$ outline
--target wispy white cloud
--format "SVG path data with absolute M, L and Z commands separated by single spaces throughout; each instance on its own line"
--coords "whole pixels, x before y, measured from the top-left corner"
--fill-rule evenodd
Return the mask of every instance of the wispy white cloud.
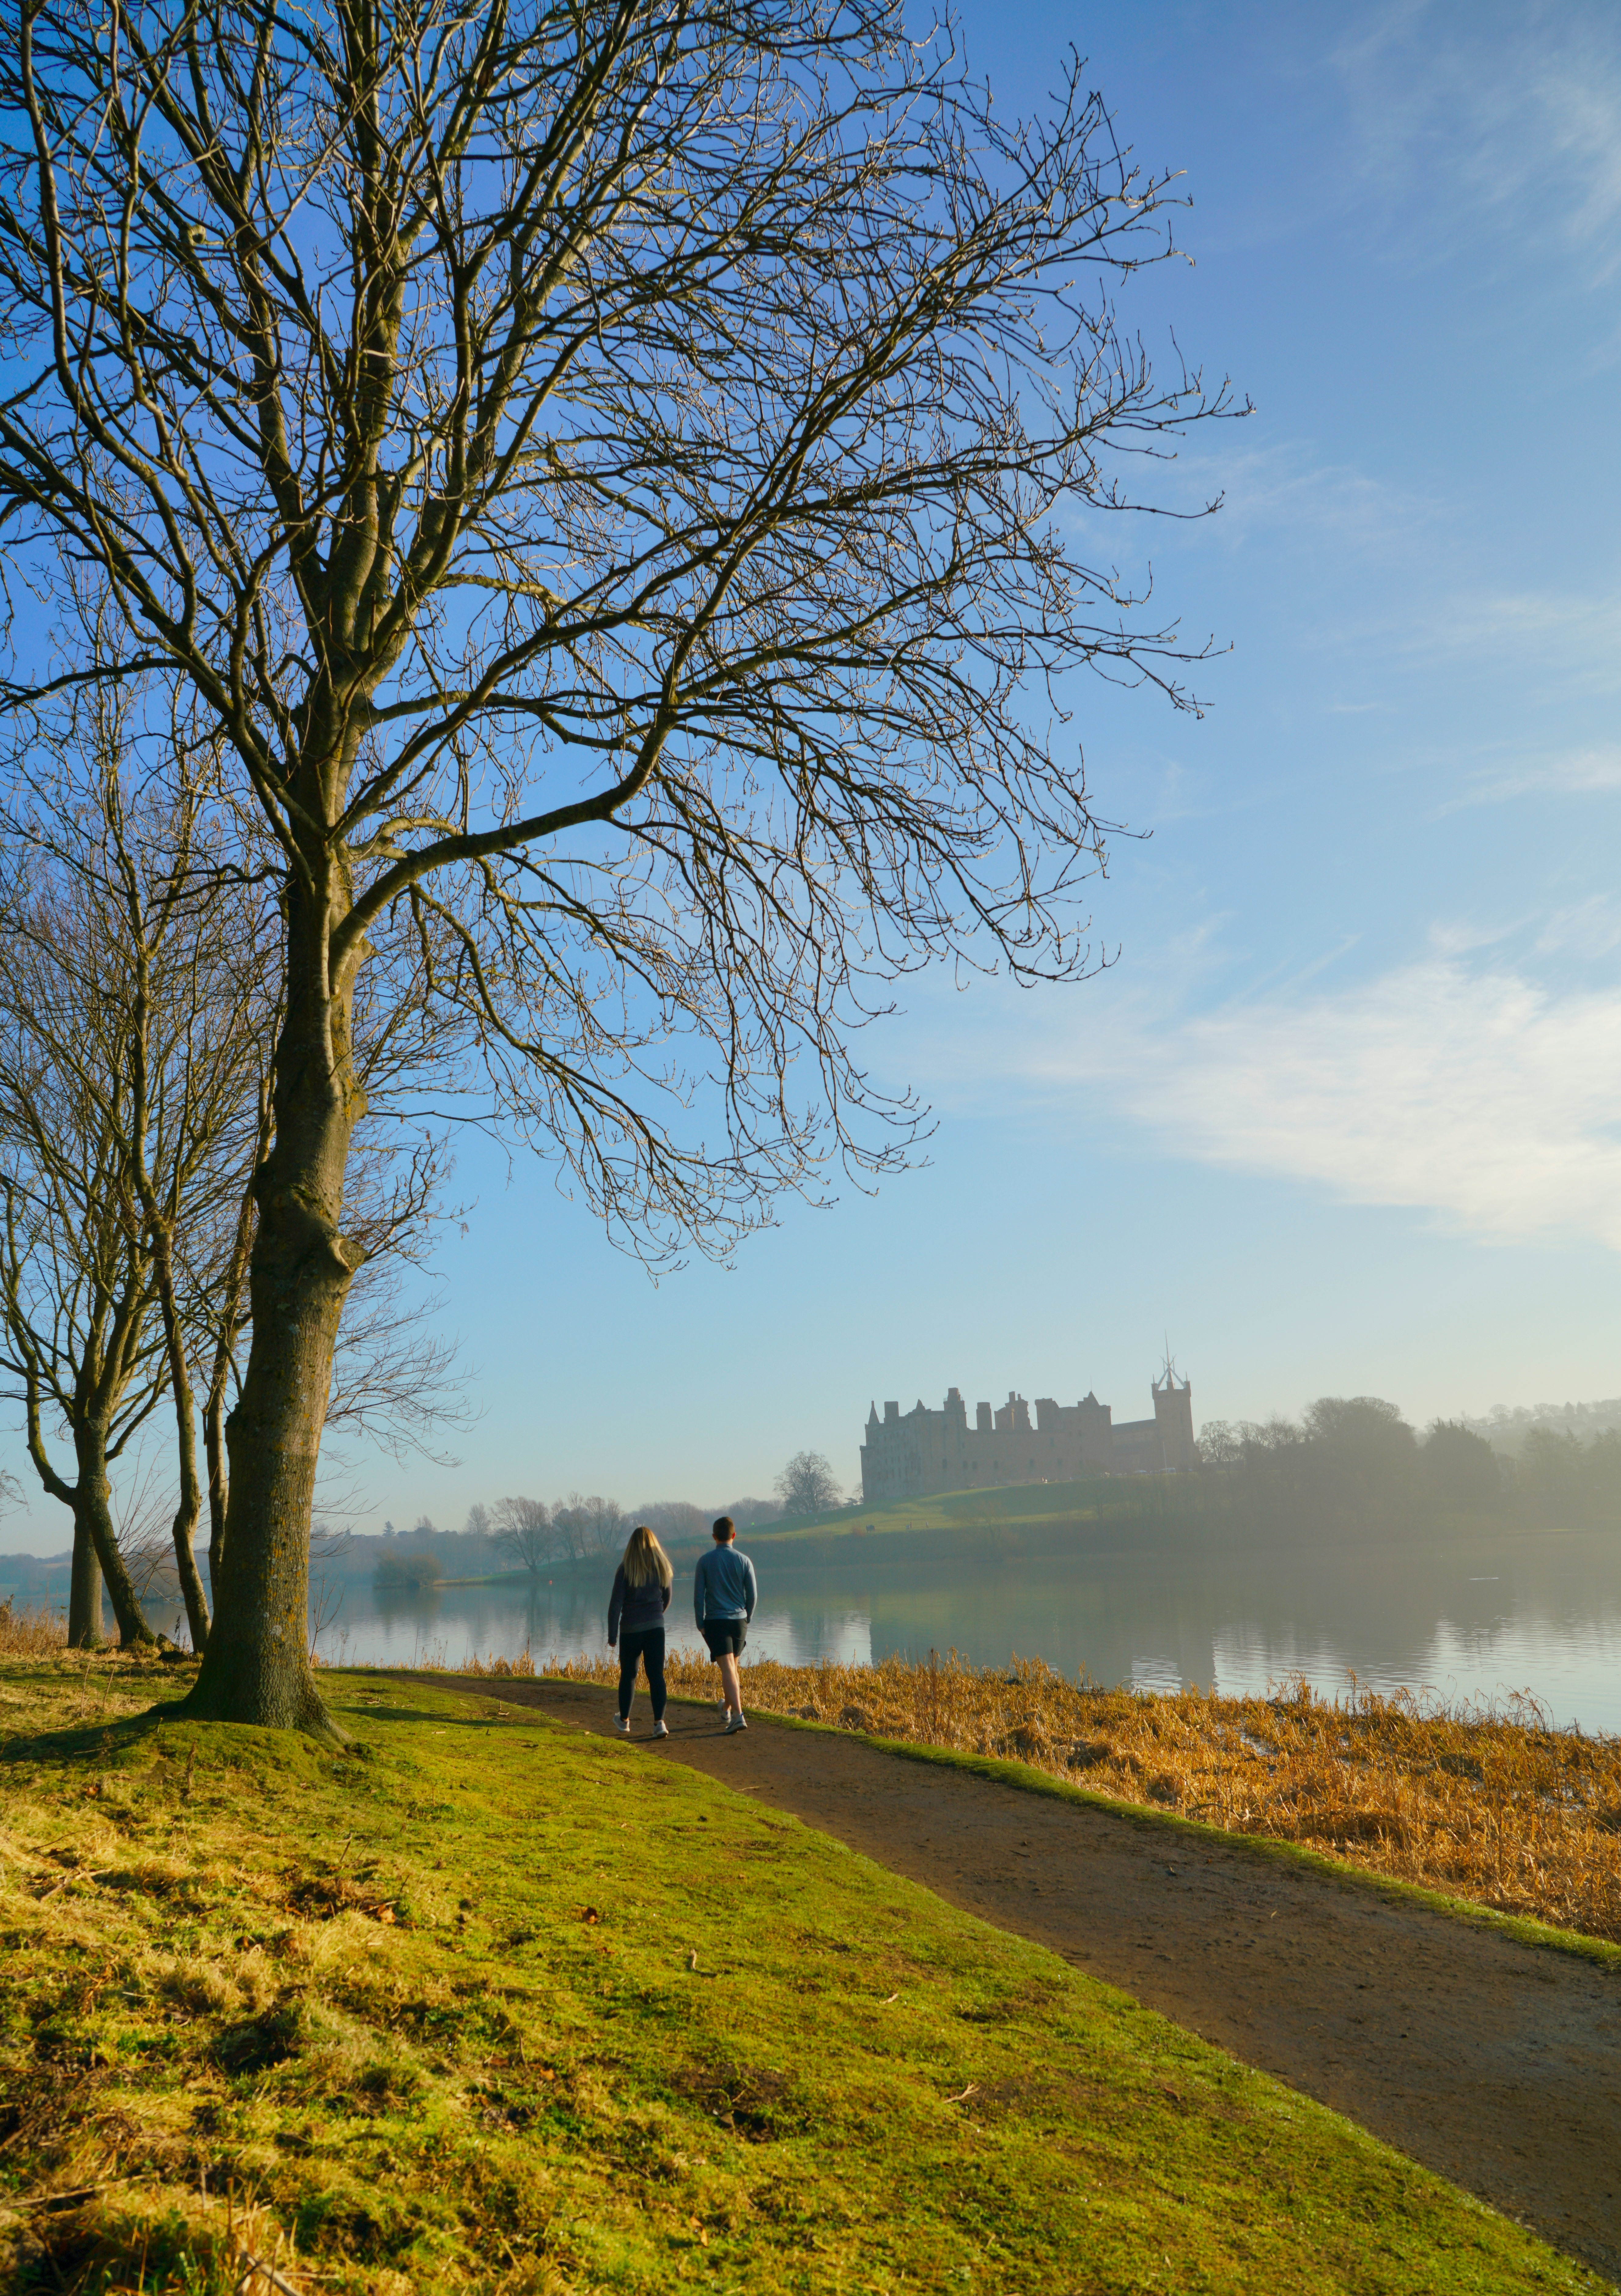
M 1330 543 L 1339 549 L 1379 556 L 1410 547 L 1417 532 L 1436 521 L 1439 502 L 1346 463 L 1325 458 L 1302 439 L 1254 444 L 1236 432 L 1222 450 L 1183 454 L 1166 476 L 1165 498 L 1189 512 L 1220 495 L 1223 504 L 1220 518 L 1190 531 L 1233 549 L 1257 537 L 1289 538 L 1312 550 Z
M 1465 652 L 1511 650 L 1533 654 L 1543 665 L 1564 676 L 1573 671 L 1600 675 L 1612 684 L 1616 675 L 1615 652 L 1621 637 L 1621 599 L 1612 594 L 1589 595 L 1548 593 L 1466 594 L 1453 595 L 1437 615 L 1414 622 L 1409 644 L 1426 651 L 1437 645 Z
M 1621 791 L 1621 744 L 1597 744 L 1522 758 L 1510 763 L 1495 763 L 1478 774 L 1438 809 L 1445 813 L 1470 806 L 1495 804 L 1530 795 L 1598 795 Z
M 1440 959 L 1456 959 L 1500 945 L 1524 922 L 1523 918 L 1489 922 L 1477 918 L 1459 917 L 1438 920 L 1431 924 L 1428 937 L 1431 953 Z
M 1355 157 L 1366 194 L 1386 220 L 1392 247 L 1412 256 L 1437 258 L 1492 217 L 1505 257 L 1511 260 L 1528 244 L 1564 243 L 1593 283 L 1613 273 L 1617 258 L 1617 223 L 1621 217 L 1621 29 L 1612 8 L 1546 0 L 1483 0 L 1465 8 L 1445 0 L 1395 0 L 1357 15 L 1336 41 L 1331 58 L 1349 104 Z
M 1535 944 L 1538 953 L 1590 961 L 1602 960 L 1621 946 L 1621 905 L 1609 894 L 1595 894 L 1558 910 L 1547 919 Z
M 1438 954 L 1339 994 L 1273 996 L 1167 1026 L 1113 1030 L 1067 1054 L 1039 1046 L 1020 1062 L 1027 1083 L 1045 1090 L 1083 1086 L 1153 1132 L 1169 1151 L 1210 1164 L 1320 1185 L 1344 1201 L 1428 1210 L 1449 1225 L 1480 1236 L 1509 1240 L 1564 1230 L 1589 1234 L 1621 1251 L 1621 988 L 1560 995 L 1504 964 L 1476 966 L 1451 953 Z
M 1609 701 L 1621 686 L 1621 596 L 1608 589 L 1589 594 L 1486 592 L 1471 584 L 1461 545 L 1412 563 L 1421 578 L 1382 596 L 1363 613 L 1348 608 L 1314 633 L 1323 660 L 1373 663 L 1393 693 L 1393 680 L 1424 679 L 1481 665 L 1498 673 L 1511 664 L 1522 693 L 1535 696 L 1543 721 L 1555 704 L 1562 716 L 1576 700 Z M 1608 752 L 1592 746 L 1529 761 L 1529 767 L 1602 758 Z M 1489 794 L 1493 775 L 1479 777 L 1480 791 Z

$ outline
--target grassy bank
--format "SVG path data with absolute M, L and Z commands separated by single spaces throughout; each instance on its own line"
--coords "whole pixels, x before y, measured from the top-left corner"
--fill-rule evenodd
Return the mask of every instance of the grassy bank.
M 143 1716 L 171 1683 L 156 1669 L 12 1660 L 0 1668 L 0 1915 L 5 1942 L 0 2042 L 0 2170 L 13 2289 L 224 2292 L 260 2256 L 298 2291 L 1481 2291 L 1591 2288 L 1591 2276 L 1344 2123 L 1018 1941 L 687 1768 L 422 1685 L 326 1678 L 357 1751 L 334 1760 L 299 1741 Z
M 745 1668 L 746 1696 L 762 1709 L 964 1753 L 1015 1759 L 1120 1800 L 1171 1810 L 1229 1831 L 1303 1843 L 1384 1874 L 1601 1939 L 1621 1943 L 1621 1742 L 1555 1731 L 1528 1700 L 1494 1714 L 1356 1691 L 1338 1702 L 1318 1697 L 1302 1682 L 1278 1699 L 1217 1697 L 1196 1690 L 1151 1697 L 1069 1681 L 1039 1662 L 979 1669 L 951 1660 L 929 1666 L 891 1659 L 875 1666 L 792 1668 L 765 1660 Z M 677 1693 L 709 1695 L 713 1672 L 702 1660 L 674 1657 L 667 1670 Z M 581 1660 L 553 1670 L 603 1682 L 618 1679 L 616 1664 Z
M 1114 1523 L 1124 1529 L 1166 1519 L 1199 1503 L 1199 1479 L 1159 1477 L 1125 1480 L 1095 1477 L 1065 1483 L 1040 1483 L 937 1495 L 831 1512 L 823 1517 L 756 1525 L 748 1533 L 748 1545 L 769 1550 L 784 1562 L 807 1560 L 814 1550 L 834 1549 L 848 1553 L 848 1541 L 881 1540 L 887 1545 L 929 1534 L 935 1554 L 941 1536 L 960 1538 L 965 1547 L 988 1531 L 1098 1536 Z
M 1222 1548 L 1233 1545 L 1298 1551 L 1305 1522 L 1362 1546 L 1436 1545 L 1457 1538 L 1535 1537 L 1537 1532 L 1510 1512 L 1459 1512 L 1427 1503 L 1371 1511 L 1351 1505 L 1347 1513 L 1288 1500 L 1287 1495 L 1234 1473 L 1091 1478 L 946 1493 L 832 1512 L 823 1517 L 752 1526 L 746 1536 L 749 1549 L 770 1555 L 774 1569 L 817 1568 L 858 1557 L 937 1564 L 992 1550 L 1003 1555 Z

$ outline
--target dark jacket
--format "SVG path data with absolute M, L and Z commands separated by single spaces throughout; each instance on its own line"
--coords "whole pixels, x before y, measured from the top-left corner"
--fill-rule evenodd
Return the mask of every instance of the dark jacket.
M 610 1596 L 608 1618 L 608 1640 L 610 1646 L 618 1642 L 621 1624 L 627 1634 L 661 1627 L 671 1596 L 671 1587 L 661 1585 L 656 1576 L 649 1584 L 628 1588 L 622 1562 L 617 1570 Z

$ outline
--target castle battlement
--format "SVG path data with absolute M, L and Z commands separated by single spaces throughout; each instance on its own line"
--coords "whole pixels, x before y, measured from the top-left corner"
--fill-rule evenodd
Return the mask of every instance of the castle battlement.
M 1151 1384 L 1153 1416 L 1115 1424 L 1110 1408 L 1090 1393 L 1072 1406 L 1037 1398 L 1032 1426 L 1030 1404 L 1015 1391 L 995 1411 L 987 1401 L 977 1403 L 972 1430 L 959 1389 L 949 1389 L 943 1408 L 932 1411 L 921 1401 L 903 1417 L 897 1401 L 886 1401 L 882 1421 L 872 1404 L 861 1451 L 864 1499 L 867 1505 L 948 1491 L 991 1488 L 1036 1481 L 1068 1481 L 1096 1474 L 1120 1475 L 1190 1472 L 1200 1465 L 1192 1430 L 1190 1380 L 1178 1379 L 1170 1360 Z

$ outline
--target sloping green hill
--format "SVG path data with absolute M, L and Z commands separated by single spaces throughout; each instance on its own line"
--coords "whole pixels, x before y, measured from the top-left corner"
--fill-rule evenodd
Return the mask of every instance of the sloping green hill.
M 975 1533 L 1021 1531 L 1052 1534 L 1071 1529 L 1077 1537 L 1107 1538 L 1113 1529 L 1137 1529 L 1146 1523 L 1178 1524 L 1206 1520 L 1209 1495 L 1203 1479 L 1188 1476 L 1144 1477 L 1043 1482 L 951 1493 L 832 1511 L 815 1518 L 792 1519 L 753 1528 L 745 1535 L 747 1547 L 786 1549 L 839 1542 L 914 1538 L 929 1533 L 946 1534 L 948 1549 L 970 1541 Z
M 11 1948 L 0 1962 L 0 2276 L 19 2295 L 226 2296 L 250 2284 L 356 2296 L 901 2296 L 928 2291 L 1066 2296 L 1195 2290 L 1247 2296 L 1493 2296 L 1590 2288 L 1581 2267 L 1349 2124 L 1066 1965 L 718 1782 L 524 1712 L 412 1684 L 329 1675 L 323 1687 L 355 1742 L 343 1759 L 278 1734 L 184 1722 L 146 1707 L 180 1685 L 111 1660 L 75 1665 L 0 1668 L 10 1734 L 0 1754 L 0 1915 Z

